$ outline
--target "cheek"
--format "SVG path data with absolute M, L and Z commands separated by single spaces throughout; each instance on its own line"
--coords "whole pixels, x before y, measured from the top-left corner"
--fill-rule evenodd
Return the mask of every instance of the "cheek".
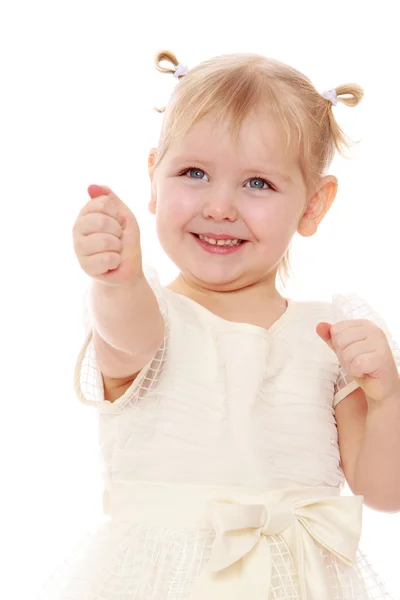
M 278 198 L 274 201 L 263 203 L 255 207 L 248 213 L 249 217 L 247 224 L 258 241 L 257 250 L 264 259 L 270 261 L 272 254 L 278 261 L 285 253 L 297 229 L 297 216 L 294 211 L 288 209 L 289 203 L 282 198 Z
M 160 232 L 165 228 L 169 231 L 180 230 L 195 216 L 195 202 L 191 200 L 190 195 L 187 190 L 182 190 L 181 186 L 170 184 L 164 186 L 158 190 L 157 212 L 156 214 L 157 226 Z
M 275 199 L 266 199 L 266 201 L 254 202 L 247 205 L 243 215 L 248 224 L 259 239 L 277 239 L 291 235 L 296 228 L 296 215 L 292 214 L 287 208 L 288 204 L 281 198 Z

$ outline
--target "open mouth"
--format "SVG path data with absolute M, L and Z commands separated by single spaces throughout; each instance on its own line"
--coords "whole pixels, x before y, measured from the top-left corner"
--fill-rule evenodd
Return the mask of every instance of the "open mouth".
M 198 239 L 204 243 L 210 244 L 210 245 L 223 247 L 225 246 L 230 247 L 234 247 L 242 245 L 246 241 L 239 239 L 217 239 L 194 233 L 193 235 Z

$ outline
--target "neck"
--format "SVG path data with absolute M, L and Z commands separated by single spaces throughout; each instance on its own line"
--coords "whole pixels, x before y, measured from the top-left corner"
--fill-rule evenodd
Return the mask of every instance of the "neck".
M 267 280 L 261 281 L 245 287 L 223 291 L 215 290 L 191 280 L 181 274 L 167 287 L 172 291 L 190 298 L 221 317 L 228 320 L 244 322 L 252 322 L 264 326 L 264 322 L 274 316 L 282 314 L 287 308 L 286 300 L 276 291 L 275 283 Z

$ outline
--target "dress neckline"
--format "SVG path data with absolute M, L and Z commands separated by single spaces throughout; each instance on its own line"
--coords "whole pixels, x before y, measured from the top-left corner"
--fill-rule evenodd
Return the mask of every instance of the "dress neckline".
M 168 293 L 181 298 L 188 303 L 195 307 L 198 311 L 203 313 L 211 319 L 227 328 L 251 332 L 270 337 L 282 329 L 292 315 L 297 302 L 289 298 L 285 298 L 287 305 L 286 309 L 282 314 L 268 329 L 251 323 L 231 321 L 223 318 L 210 310 L 195 300 L 189 297 L 166 288 L 165 289 Z

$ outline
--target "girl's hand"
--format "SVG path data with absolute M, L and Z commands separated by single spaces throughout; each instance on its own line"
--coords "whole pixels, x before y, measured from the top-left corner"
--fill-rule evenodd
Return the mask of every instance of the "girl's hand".
M 142 262 L 139 227 L 135 217 L 128 207 L 106 186 L 91 185 L 88 189 L 90 199 L 80 212 L 73 228 L 73 239 L 75 252 L 81 267 L 92 278 L 111 284 L 118 285 L 127 283 L 133 280 L 138 273 L 142 273 Z
M 343 321 L 333 325 L 322 322 L 317 325 L 317 333 L 336 354 L 341 365 L 363 390 L 368 399 L 378 403 L 383 402 L 390 398 L 400 397 L 400 379 L 395 360 L 386 335 L 383 330 L 370 321 L 363 319 Z

